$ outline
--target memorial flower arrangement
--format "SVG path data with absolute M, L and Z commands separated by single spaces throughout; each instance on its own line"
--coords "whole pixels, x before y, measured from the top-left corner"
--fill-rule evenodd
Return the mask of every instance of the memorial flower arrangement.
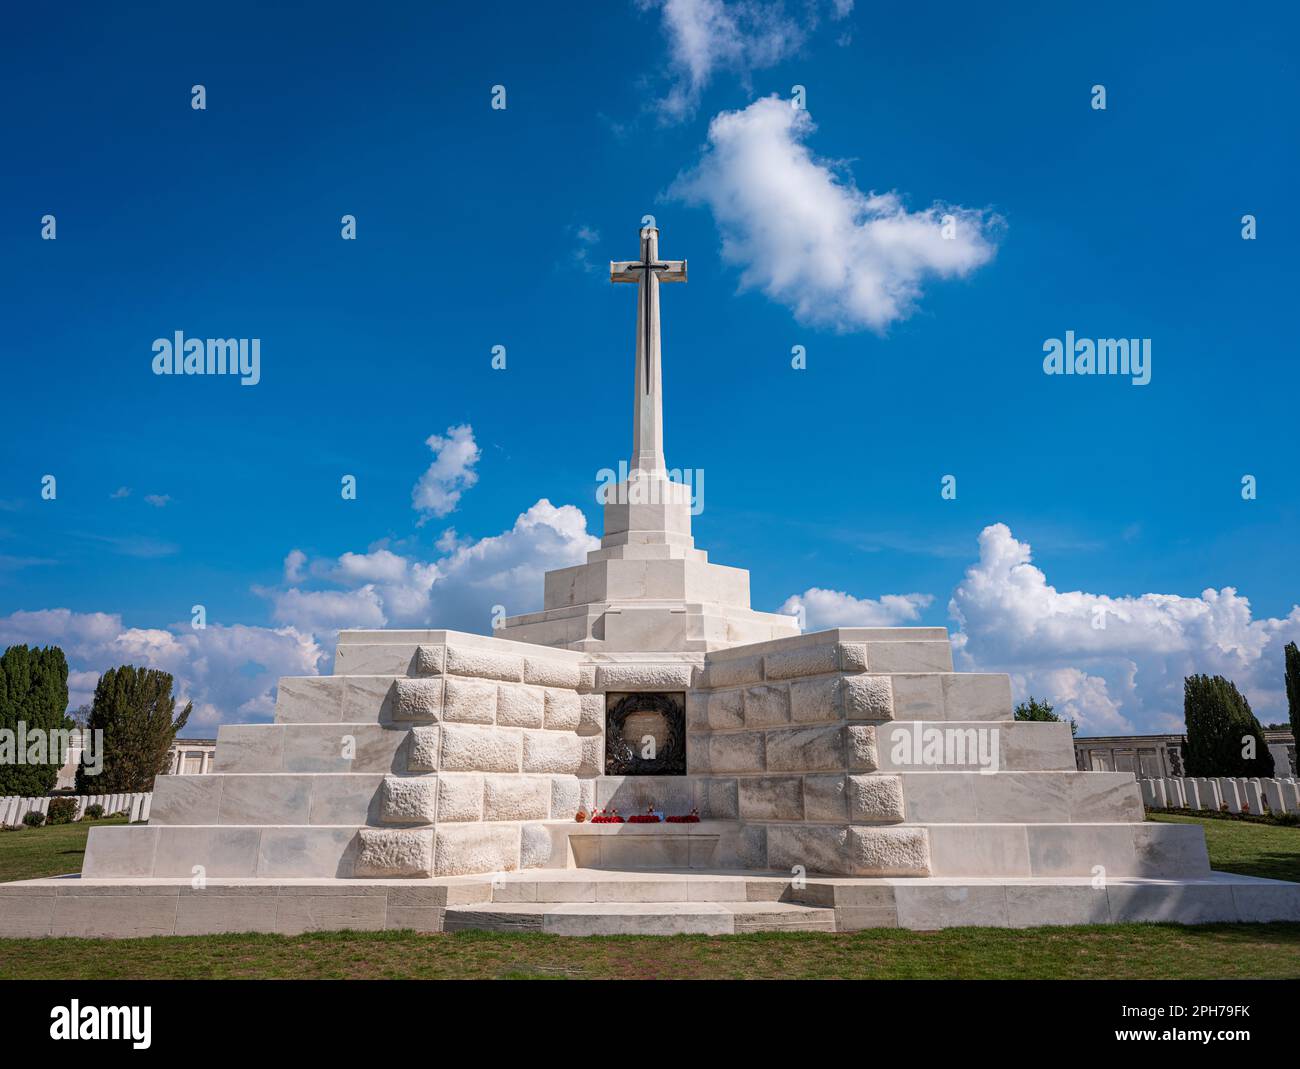
M 624 818 L 618 814 L 617 809 L 608 810 L 602 809 L 598 809 L 592 817 L 590 822 L 594 824 L 599 823 L 625 823 Z

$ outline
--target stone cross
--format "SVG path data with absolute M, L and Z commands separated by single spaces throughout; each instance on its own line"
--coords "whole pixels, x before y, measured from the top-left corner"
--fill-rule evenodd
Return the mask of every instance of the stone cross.
M 638 286 L 638 297 L 634 423 L 634 442 L 631 468 L 647 472 L 665 470 L 662 431 L 661 362 L 661 340 L 658 290 L 660 282 L 685 282 L 687 278 L 687 261 L 662 261 L 658 259 L 658 228 L 646 227 L 640 231 L 641 260 L 610 262 L 611 282 L 635 282 Z

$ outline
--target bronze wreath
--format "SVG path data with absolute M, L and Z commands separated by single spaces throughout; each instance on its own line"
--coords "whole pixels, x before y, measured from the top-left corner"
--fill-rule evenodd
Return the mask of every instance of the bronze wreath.
M 606 748 L 606 775 L 685 775 L 686 769 L 684 710 L 680 701 L 663 694 L 630 694 L 617 702 L 607 713 Z M 654 759 L 644 759 L 623 737 L 623 728 L 627 717 L 634 713 L 647 711 L 660 713 L 666 721 L 665 738 Z

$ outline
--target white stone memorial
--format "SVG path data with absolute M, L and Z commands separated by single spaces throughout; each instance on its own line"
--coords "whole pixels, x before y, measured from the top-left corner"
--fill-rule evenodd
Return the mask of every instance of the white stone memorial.
M 126 935 L 389 927 L 530 929 L 570 934 L 1066 924 L 1153 920 L 1208 921 L 1300 920 L 1300 885 L 1211 872 L 1200 827 L 1147 822 L 1132 773 L 1077 771 L 1069 724 L 1014 721 L 1007 675 L 954 672 L 946 629 L 860 627 L 801 634 L 794 619 L 751 609 L 747 571 L 713 563 L 691 538 L 691 490 L 665 466 L 659 286 L 687 280 L 686 262 L 659 260 L 657 229 L 640 233 L 640 259 L 611 265 L 611 281 L 637 283 L 632 452 L 625 477 L 605 495 L 603 540 L 584 563 L 546 574 L 542 611 L 510 618 L 493 637 L 439 630 L 341 632 L 332 676 L 281 679 L 273 724 L 221 727 L 212 775 L 158 777 L 146 825 L 93 828 L 80 878 L 0 885 L 0 935 Z M 675 820 L 611 824 L 574 818 L 616 808 L 624 818 L 654 809 Z

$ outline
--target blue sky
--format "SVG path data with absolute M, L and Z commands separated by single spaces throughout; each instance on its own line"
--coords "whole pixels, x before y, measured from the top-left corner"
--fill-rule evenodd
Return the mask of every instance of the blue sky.
M 174 671 L 200 710 L 193 726 L 269 717 L 275 676 L 325 670 L 337 627 L 421 624 L 485 631 L 493 603 L 518 613 L 540 607 L 541 571 L 577 561 L 601 525 L 592 486 L 629 448 L 634 296 L 609 284 L 606 261 L 634 256 L 642 215 L 657 217 L 663 255 L 690 260 L 690 283 L 664 292 L 666 441 L 669 464 L 705 471 L 705 507 L 694 533 L 715 561 L 749 567 L 755 608 L 805 608 L 811 627 L 874 622 L 950 626 L 962 667 L 1012 672 L 1019 692 L 1046 693 L 1093 732 L 1168 729 L 1180 723 L 1182 674 L 1221 671 L 1245 686 L 1264 721 L 1285 719 L 1280 646 L 1299 637 L 1294 332 L 1297 161 L 1295 19 L 1272 5 L 969 5 L 617 2 L 576 4 L 561 22 L 545 5 L 132 5 L 130 13 L 70 3 L 55 29 L 48 12 L 12 11 L 0 51 L 5 431 L 0 438 L 0 643 L 57 641 L 71 652 L 75 704 L 110 663 L 147 661 Z M 180 329 L 188 336 L 260 338 L 261 381 L 153 375 L 151 343 Z M 1043 374 L 1043 342 L 1063 335 L 1151 338 L 1152 382 Z M 957 242 L 935 245 L 933 230 L 946 212 L 961 221 Z M 189 627 L 192 605 L 206 606 L 208 630 Z M 421 480 L 441 504 L 412 507 Z M 340 239 L 342 215 L 356 216 L 357 240 Z M 1242 215 L 1257 217 L 1257 240 L 1242 240 Z M 507 370 L 491 370 L 492 346 L 506 346 Z M 807 369 L 790 368 L 791 346 L 807 348 Z M 57 499 L 41 500 L 43 475 L 57 477 Z M 357 500 L 340 497 L 344 474 L 357 477 Z M 803 112 L 788 107 L 793 85 L 807 90 Z M 1257 499 L 1242 500 L 1244 474 L 1258 479 Z M 44 215 L 56 216 L 57 239 L 41 240 Z M 206 110 L 191 108 L 192 85 L 206 87 Z M 943 476 L 957 477 L 956 500 L 940 497 Z

